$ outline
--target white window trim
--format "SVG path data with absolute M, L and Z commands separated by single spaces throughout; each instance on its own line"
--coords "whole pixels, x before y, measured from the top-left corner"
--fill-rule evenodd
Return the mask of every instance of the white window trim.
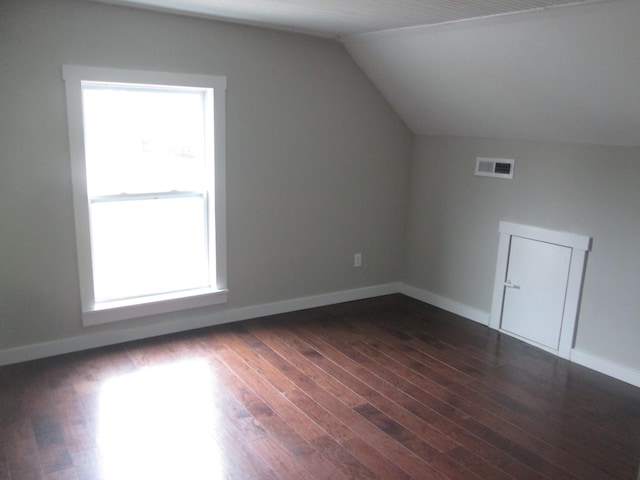
M 225 117 L 226 77 L 176 73 L 64 65 L 63 72 L 66 89 L 69 138 L 78 263 L 83 325 L 88 326 L 224 303 L 227 299 L 226 186 L 226 132 Z M 216 258 L 216 286 L 212 288 L 135 298 L 129 300 L 96 304 L 94 297 L 88 198 L 85 159 L 82 96 L 81 81 L 97 81 L 214 88 L 215 150 L 215 183 L 213 219 L 214 223 Z

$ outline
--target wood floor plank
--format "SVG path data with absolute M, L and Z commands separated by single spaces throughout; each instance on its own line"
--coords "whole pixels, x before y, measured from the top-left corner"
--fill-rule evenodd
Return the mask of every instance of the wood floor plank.
M 434 431 L 425 437 L 425 442 L 419 439 L 417 441 L 413 440 L 414 450 L 419 448 L 421 458 L 428 458 L 430 463 L 441 472 L 453 478 L 457 478 L 461 475 L 463 475 L 461 471 L 455 471 L 459 466 L 445 455 L 441 455 L 441 451 L 437 448 L 440 439 L 434 438 Z M 357 364 L 336 351 L 332 352 L 325 349 L 324 352 L 328 357 L 334 357 L 335 362 L 344 366 L 350 364 L 357 371 L 357 375 L 361 378 L 367 378 L 374 386 L 370 394 L 368 395 L 370 399 L 375 396 L 374 390 L 381 391 L 388 391 L 392 386 L 385 386 L 384 383 L 372 377 L 366 372 L 358 367 Z M 307 341 L 314 342 L 306 333 L 301 333 Z M 452 449 L 451 441 L 449 440 L 446 448 Z M 472 476 L 471 472 L 467 472 L 463 474 L 467 476 Z M 321 344 L 316 343 L 317 348 L 322 348 Z M 493 476 L 499 475 L 503 475 L 503 473 L 497 473 Z
M 228 335 L 216 340 L 224 344 L 223 348 L 218 345 L 217 354 L 226 367 L 236 375 L 254 394 L 243 388 L 236 391 L 242 391 L 241 397 L 247 401 L 253 416 L 261 422 L 267 432 L 276 438 L 279 442 L 294 458 L 301 459 L 307 468 L 314 472 L 314 478 L 333 478 L 337 479 L 346 478 L 332 463 L 312 446 L 313 440 L 325 436 L 326 432 L 301 411 L 296 408 L 276 386 L 283 383 L 281 379 L 274 379 L 274 385 L 259 373 L 265 369 L 264 360 L 257 356 L 251 361 L 247 359 L 249 352 L 245 346 L 231 335 Z M 288 387 L 289 392 L 297 389 L 292 383 Z
M 514 396 L 514 400 L 521 402 L 520 409 L 531 408 L 535 410 L 531 413 L 544 414 L 545 419 L 559 411 L 555 406 L 560 405 L 559 398 L 566 398 L 571 393 L 566 391 L 563 384 L 552 380 L 564 371 L 569 368 L 569 363 L 561 359 L 554 358 L 554 361 L 549 361 L 547 352 L 539 352 L 535 355 L 531 355 L 531 351 L 529 350 L 530 355 L 526 362 L 519 363 L 511 362 L 507 369 L 495 369 L 474 379 L 473 384 L 480 387 L 482 380 L 490 380 L 494 395 L 502 393 L 500 389 L 517 384 L 519 388 L 508 390 L 508 395 Z M 501 382 L 501 372 L 509 372 L 508 383 Z M 597 435 L 608 434 L 604 428 L 597 432 L 588 432 Z M 582 401 L 589 402 L 592 397 L 583 397 Z M 539 375 L 547 369 L 549 375 Z M 540 355 L 547 355 L 544 362 Z M 607 442 L 612 443 L 613 438 Z M 580 432 L 575 432 L 580 436 Z
M 324 413 L 316 409 L 314 419 L 321 426 L 343 445 L 349 445 L 349 454 L 355 458 L 367 468 L 384 478 L 395 478 L 399 479 L 407 478 L 406 474 L 372 447 L 362 440 L 353 432 L 336 424 L 330 413 L 325 410 Z M 308 396 L 302 398 L 303 390 L 313 391 L 317 397 L 323 389 L 282 356 L 248 332 L 241 336 L 254 348 L 260 351 L 263 358 L 283 372 L 302 390 L 284 392 L 286 396 L 292 400 L 293 404 L 302 406 L 301 411 L 312 412 L 315 402 Z M 322 397 L 330 397 L 330 392 L 323 392 Z M 354 469 L 354 462 L 350 461 L 350 469 Z M 340 433 L 335 437 L 337 427 Z M 316 438 L 310 439 L 313 443 Z
M 461 382 L 473 388 L 472 392 L 468 390 L 461 395 L 476 394 L 483 391 L 486 395 L 486 403 L 498 411 L 501 417 L 516 423 L 531 433 L 544 438 L 551 444 L 561 450 L 568 449 L 583 462 L 572 462 L 571 471 L 580 471 L 587 475 L 591 470 L 588 464 L 594 461 L 598 463 L 599 467 L 615 475 L 619 473 L 619 469 L 632 468 L 634 463 L 626 453 L 616 450 L 617 444 L 612 438 L 596 425 L 591 425 L 591 431 L 587 432 L 584 427 L 579 431 L 570 432 L 570 427 L 576 425 L 569 422 L 571 413 L 562 415 L 554 420 L 552 414 L 543 402 L 538 401 L 535 408 L 529 408 L 530 403 L 525 395 L 515 394 L 515 399 L 510 399 L 508 395 L 513 395 L 517 390 L 501 381 L 494 375 L 489 377 L 491 382 L 491 387 L 477 379 L 472 382 Z M 564 420 L 565 427 L 562 432 L 553 432 L 544 425 L 549 422 L 553 423 Z M 590 449 L 585 448 L 585 443 L 589 443 L 595 434 L 599 439 L 598 448 Z M 459 394 L 466 389 L 463 385 L 450 384 L 448 387 Z M 556 458 L 563 455 L 561 451 L 553 450 L 546 458 Z M 566 437 L 568 431 L 574 437 L 582 440 L 578 443 Z M 487 379 L 487 374 L 479 375 L 479 379 Z M 496 400 L 502 398 L 502 405 L 496 404 Z M 590 475 L 603 475 L 600 473 L 591 473 Z M 539 382 L 530 382 L 535 385 Z
M 463 421 L 462 426 L 487 440 L 499 441 L 501 446 L 511 445 L 510 454 L 516 456 L 520 460 L 550 476 L 550 478 L 562 478 L 571 479 L 576 477 L 552 464 L 539 455 L 543 451 L 551 447 L 518 429 L 510 428 L 508 424 L 504 424 L 485 412 L 477 409 L 472 403 L 461 401 L 483 419 L 480 423 L 457 409 L 455 405 L 459 399 L 453 399 L 447 391 L 439 392 L 442 398 L 434 397 L 431 390 L 426 391 L 419 388 L 395 374 L 382 365 L 372 366 L 369 359 L 355 351 L 352 347 L 341 341 L 344 333 L 322 337 L 322 329 L 315 331 L 309 328 L 301 329 L 295 326 L 295 331 L 300 333 L 307 341 L 311 342 L 325 354 L 334 358 L 336 362 L 346 365 L 352 365 L 358 376 L 369 378 L 378 390 L 387 388 L 386 385 L 390 385 L 398 391 L 420 400 L 429 399 L 429 406 L 437 410 L 442 416 L 447 416 L 455 421 Z M 509 436 L 503 440 L 500 433 L 505 433 Z M 375 375 L 365 367 L 375 370 Z M 482 422 L 489 424 L 484 426 Z M 519 445 L 524 442 L 525 446 Z
M 527 416 L 522 414 L 522 407 L 514 401 L 507 401 L 497 402 L 496 397 L 500 397 L 500 393 L 494 389 L 484 388 L 470 389 L 465 381 L 463 385 L 450 382 L 448 378 L 444 382 L 447 389 L 461 397 L 473 397 L 480 398 L 498 415 L 503 418 L 526 427 L 528 432 L 544 436 L 552 445 L 564 449 L 572 446 L 572 452 L 584 462 L 572 464 L 572 470 L 580 470 L 585 474 L 594 475 L 602 473 L 594 472 L 587 464 L 598 456 L 601 467 L 606 463 L 617 467 L 621 461 L 628 461 L 628 457 L 623 457 L 607 447 L 607 452 L 587 450 L 581 445 L 565 437 L 543 428 L 542 423 L 545 417 L 534 415 L 537 421 L 531 421 Z M 372 350 L 367 351 L 373 358 L 377 358 L 379 363 L 392 366 L 395 361 L 406 367 L 397 373 L 405 378 L 414 377 L 414 382 L 419 384 L 438 376 L 420 364 L 393 349 L 375 341 L 370 347 L 374 347 L 382 353 L 386 351 L 386 356 L 381 358 Z M 608 472 L 615 471 L 615 468 L 604 469 Z M 416 373 L 424 377 L 415 379 Z M 582 438 L 578 434 L 576 438 Z M 558 454 L 557 450 L 554 454 Z
M 264 462 L 270 465 L 277 478 L 310 480 L 314 479 L 313 473 L 308 470 L 299 462 L 271 436 L 266 437 L 253 441 L 252 446 L 262 458 Z
M 126 462 L 131 462 L 130 472 L 171 472 L 182 467 L 184 477 L 264 480 L 289 479 L 361 479 L 624 480 L 636 479 L 640 457 L 640 389 L 553 356 L 510 337 L 400 294 L 327 306 L 0 367 L 0 480 L 57 479 L 122 480 Z M 148 439 L 135 447 L 111 450 L 132 440 L 127 437 Z
M 370 465 L 377 471 L 387 472 L 383 478 L 404 478 L 403 474 L 399 471 L 387 460 L 383 460 L 389 452 L 393 453 L 392 457 L 397 465 L 405 471 L 418 478 L 439 478 L 439 475 L 423 462 L 399 445 L 394 443 L 390 438 L 377 436 L 375 429 L 359 418 L 349 406 L 341 403 L 340 399 L 323 390 L 320 385 L 305 382 L 301 387 L 306 393 L 299 395 L 294 392 L 290 392 L 286 395 L 297 405 L 309 414 L 333 436 L 338 442 L 342 444 L 366 465 Z M 316 397 L 327 410 L 311 399 Z M 320 357 L 314 355 L 313 359 L 317 361 Z M 377 451 L 371 443 L 379 446 Z
M 319 367 L 323 359 L 321 354 L 297 339 L 292 335 L 288 336 L 287 330 L 276 325 L 262 326 L 255 323 L 247 326 L 249 330 L 268 345 L 275 351 L 293 363 L 302 372 L 317 384 L 326 390 L 344 404 L 353 407 L 362 403 L 362 397 L 352 390 L 350 385 L 341 382 L 339 378 Z
M 447 402 L 455 401 L 458 408 L 462 408 L 465 413 L 471 413 L 475 418 L 482 419 L 483 423 L 490 427 L 494 430 L 507 435 L 538 454 L 543 458 L 553 463 L 553 459 L 558 457 L 558 450 L 553 448 L 553 443 L 548 445 L 542 444 L 536 439 L 530 436 L 531 433 L 538 433 L 540 429 L 538 424 L 522 420 L 522 416 L 517 417 L 522 421 L 516 423 L 526 427 L 526 432 L 520 429 L 510 428 L 508 423 L 504 423 L 502 419 L 513 420 L 514 415 L 509 415 L 508 411 L 496 404 L 497 409 L 493 412 L 483 411 L 478 410 L 476 404 L 472 402 L 462 400 L 462 398 L 469 398 L 473 392 L 467 392 L 467 397 L 461 396 L 458 390 L 450 385 L 447 387 L 453 392 L 457 393 L 457 399 L 451 399 Z M 590 468 L 588 462 L 580 462 L 576 460 L 572 464 L 570 469 L 571 473 L 578 473 L 586 475 L 592 478 L 608 478 L 603 473 Z M 589 454 L 584 454 L 583 459 L 589 459 Z M 491 405 L 491 399 L 485 399 L 485 402 Z M 568 440 L 565 440 L 564 445 L 567 446 Z M 547 443 L 550 438 L 547 436 Z M 558 471 L 554 475 L 559 475 Z M 500 414 L 499 418 L 495 415 Z
M 495 375 L 490 379 L 494 380 L 490 386 L 478 380 L 471 382 L 463 381 L 459 383 L 451 382 L 448 376 L 445 381 L 438 382 L 460 395 L 466 396 L 475 395 L 484 395 L 484 401 L 500 410 L 500 415 L 511 420 L 517 417 L 517 422 L 526 426 L 529 431 L 539 431 L 549 419 L 550 413 L 547 407 L 548 404 L 535 399 L 528 401 L 527 397 L 518 393 L 513 399 L 508 396 L 513 395 L 515 391 L 512 386 L 510 390 L 499 383 L 495 384 Z M 611 447 L 610 440 L 604 450 L 602 449 L 587 451 L 583 445 L 573 444 L 576 453 L 585 460 L 600 456 L 602 461 L 606 456 L 614 465 L 629 459 L 618 456 L 616 459 L 617 454 Z M 593 438 L 593 434 L 602 436 L 602 430 L 597 430 L 592 426 L 591 435 L 587 436 L 584 427 L 581 432 L 575 431 L 574 435 L 578 438 Z M 561 444 L 565 448 L 571 445 L 571 440 L 565 437 L 561 438 L 557 436 L 558 440 L 556 445 Z M 544 412 L 528 408 L 531 402 L 538 402 L 538 408 L 543 408 Z M 420 370 L 421 365 L 411 364 L 412 368 Z M 402 361 L 401 355 L 395 355 L 395 360 Z M 527 418 L 527 414 L 536 419 L 531 421 Z M 385 346 L 374 345 L 385 350 Z M 406 358 L 402 363 L 408 365 Z M 395 351 L 390 346 L 387 350 Z M 612 439 L 608 435 L 603 438 Z M 566 415 L 562 418 L 567 419 Z

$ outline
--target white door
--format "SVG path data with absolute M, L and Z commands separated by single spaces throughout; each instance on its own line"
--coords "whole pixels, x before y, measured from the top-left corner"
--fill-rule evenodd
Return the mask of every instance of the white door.
M 521 237 L 512 236 L 510 245 L 501 322 L 501 329 L 554 350 L 558 349 L 563 316 L 572 248 Z

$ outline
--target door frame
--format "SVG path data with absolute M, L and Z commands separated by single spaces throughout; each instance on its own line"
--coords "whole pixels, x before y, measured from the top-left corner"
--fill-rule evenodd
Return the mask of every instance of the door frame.
M 501 221 L 499 225 L 499 243 L 491 313 L 489 327 L 514 337 L 569 360 L 575 339 L 575 329 L 579 312 L 579 307 L 586 262 L 586 254 L 591 248 L 591 238 L 583 235 L 550 230 L 541 228 Z M 513 236 L 564 246 L 572 249 L 569 271 L 558 350 L 554 350 L 501 329 L 502 314 L 506 280 L 511 240 Z

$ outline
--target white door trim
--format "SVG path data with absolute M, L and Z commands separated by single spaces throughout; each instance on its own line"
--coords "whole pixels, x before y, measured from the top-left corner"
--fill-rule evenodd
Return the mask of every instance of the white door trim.
M 558 351 L 551 351 L 562 358 L 569 359 L 574 342 L 575 328 L 579 312 L 579 307 L 586 260 L 586 253 L 591 247 L 591 238 L 583 235 L 549 230 L 541 228 L 500 221 L 499 230 L 500 235 L 491 314 L 489 325 L 492 328 L 513 336 L 514 335 L 501 329 L 501 322 L 506 278 L 511 240 L 512 236 L 516 236 L 549 243 L 571 248 L 572 250 L 560 337 Z M 531 343 L 539 347 L 539 344 Z

